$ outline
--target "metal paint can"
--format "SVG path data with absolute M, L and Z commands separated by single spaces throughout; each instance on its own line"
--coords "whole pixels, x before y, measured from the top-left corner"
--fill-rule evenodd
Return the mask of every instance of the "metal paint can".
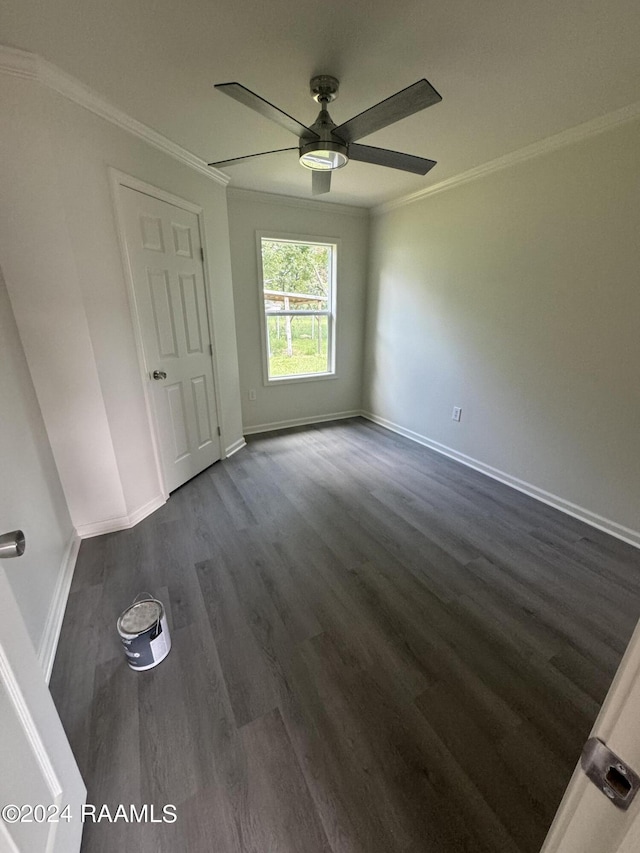
M 136 601 L 121 614 L 117 622 L 117 629 L 125 651 L 129 667 L 139 671 L 151 669 L 160 663 L 168 654 L 171 648 L 171 641 L 164 606 L 159 600 L 150 597 L 139 601 Z

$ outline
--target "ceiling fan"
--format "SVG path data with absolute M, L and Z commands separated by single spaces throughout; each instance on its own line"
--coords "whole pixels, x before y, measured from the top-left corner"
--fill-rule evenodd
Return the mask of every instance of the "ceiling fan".
M 316 120 L 309 128 L 238 82 L 216 84 L 215 88 L 295 134 L 297 138 L 300 164 L 312 171 L 312 195 L 330 192 L 331 172 L 344 166 L 351 160 L 398 169 L 423 176 L 435 165 L 435 161 L 386 149 L 358 144 L 357 140 L 441 101 L 442 97 L 426 79 L 422 79 L 382 101 L 338 126 L 331 119 L 326 106 L 338 96 L 339 81 L 330 75 L 318 75 L 310 80 L 310 93 L 322 108 Z M 238 157 L 207 164 L 217 168 L 225 167 L 254 157 L 297 149 L 292 147 Z

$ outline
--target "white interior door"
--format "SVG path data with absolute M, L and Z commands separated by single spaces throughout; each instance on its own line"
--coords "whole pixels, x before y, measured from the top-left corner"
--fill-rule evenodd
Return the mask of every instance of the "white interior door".
M 574 773 L 542 849 L 542 853 L 635 853 L 640 850 L 640 792 L 636 796 L 627 811 L 620 810 L 590 781 L 578 765 Z M 636 772 L 640 774 L 640 624 L 636 629 L 592 731 L 592 736 L 597 737 Z
M 211 341 L 198 217 L 195 213 L 125 186 L 121 186 L 119 196 L 137 315 L 156 426 L 157 443 L 167 491 L 172 491 L 221 457 L 219 429 L 216 407 Z
M 3 568 L 0 563 L 0 815 L 0 853 L 77 853 L 80 848 L 82 831 L 81 808 L 85 802 L 86 790 L 47 686 Z M 19 571 L 19 558 L 6 563 L 7 571 Z

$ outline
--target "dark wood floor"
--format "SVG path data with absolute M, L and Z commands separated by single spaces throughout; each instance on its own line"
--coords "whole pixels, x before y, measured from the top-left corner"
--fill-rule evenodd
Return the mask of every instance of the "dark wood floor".
M 245 450 L 211 468 L 172 495 L 168 504 L 132 530 L 83 542 L 63 627 L 51 688 L 94 805 L 176 804 L 176 824 L 87 824 L 84 853 L 159 853 L 533 853 L 539 849 L 640 612 L 640 552 L 519 493 L 360 419 L 306 429 L 254 437 Z M 174 648 L 158 668 L 139 674 L 127 668 L 115 629 L 117 615 L 143 589 L 166 602 Z

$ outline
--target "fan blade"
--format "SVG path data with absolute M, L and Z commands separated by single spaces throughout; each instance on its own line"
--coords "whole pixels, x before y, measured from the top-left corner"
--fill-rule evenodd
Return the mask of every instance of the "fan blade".
M 308 128 L 289 115 L 247 88 L 236 82 L 220 84 L 215 84 L 215 88 L 257 112 L 264 117 L 270 119 L 299 137 L 303 137 L 311 139 L 319 139 L 318 134 Z
M 426 79 L 422 79 L 386 99 L 354 117 L 341 125 L 333 129 L 332 133 L 345 142 L 351 142 L 361 138 L 441 101 L 442 98 Z
M 256 153 L 257 154 L 246 155 L 221 161 L 206 164 L 209 166 L 218 168 L 229 165 L 232 165 L 240 161 L 246 160 L 255 157 L 263 156 L 268 154 L 279 153 L 285 151 L 298 150 L 296 146 L 291 148 L 277 149 L 269 151 Z
M 436 165 L 436 161 L 385 149 L 353 143 L 349 145 L 348 152 L 349 159 L 397 169 L 421 175 L 425 175 L 428 171 Z
M 329 170 L 324 171 L 314 170 L 312 173 L 312 195 L 317 195 L 327 193 L 330 191 L 331 179 L 331 171 Z

